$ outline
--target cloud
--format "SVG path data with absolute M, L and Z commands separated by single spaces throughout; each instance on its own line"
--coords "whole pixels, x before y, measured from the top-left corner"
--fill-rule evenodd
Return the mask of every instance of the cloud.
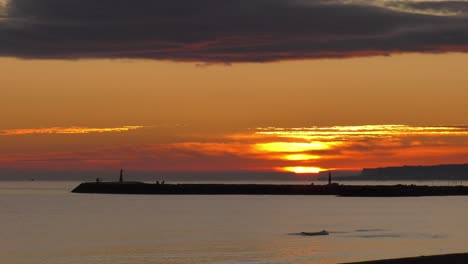
M 13 129 L 8 129 L 0 130 L 0 136 L 24 135 L 33 134 L 77 134 L 100 133 L 121 132 L 125 132 L 138 129 L 143 128 L 143 126 L 125 126 L 121 127 L 101 128 L 77 127 L 61 127 L 39 128 Z
M 443 15 L 466 15 L 468 12 L 468 1 L 388 1 L 384 3 L 385 6 L 409 12 L 416 12 L 428 14 Z
M 7 3 L 5 1 L 1 0 L 0 1 L 0 22 L 4 19 L 5 19 L 7 14 L 6 11 L 6 7 Z
M 462 2 L 404 2 L 352 1 L 272 0 L 170 0 L 11 0 L 7 7 L 7 20 L 0 20 L 0 56 L 24 58 L 48 58 L 69 59 L 92 58 L 134 58 L 215 63 L 226 62 L 261 62 L 291 59 L 335 58 L 378 55 L 407 52 L 468 52 L 468 19 L 465 15 L 466 5 Z M 418 10 L 450 10 L 448 15 L 421 14 Z

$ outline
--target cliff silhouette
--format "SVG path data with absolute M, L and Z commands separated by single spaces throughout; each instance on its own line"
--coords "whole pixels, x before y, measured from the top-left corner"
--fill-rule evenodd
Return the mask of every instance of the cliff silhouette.
M 339 176 L 335 177 L 335 180 L 342 181 L 350 180 L 367 181 L 378 181 L 382 180 L 387 181 L 389 180 L 394 181 L 403 181 L 408 180 L 412 181 L 416 180 L 450 180 L 457 181 L 468 180 L 468 164 L 445 164 L 443 165 L 419 166 L 407 166 L 409 165 L 401 166 L 388 167 L 372 168 L 364 168 L 360 173 L 350 176 Z M 319 175 L 320 180 L 326 180 L 326 174 Z
M 379 168 L 364 168 L 360 175 L 345 177 L 339 177 L 338 180 L 389 180 L 468 180 L 468 164 L 450 164 L 446 165 L 420 166 L 381 167 Z

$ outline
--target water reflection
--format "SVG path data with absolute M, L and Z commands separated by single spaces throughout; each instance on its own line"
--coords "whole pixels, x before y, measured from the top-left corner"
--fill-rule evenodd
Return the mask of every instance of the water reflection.
M 468 213 L 462 210 L 468 201 L 468 197 L 428 197 L 379 199 L 369 198 L 348 198 L 328 196 L 175 196 L 101 195 L 71 194 L 67 192 L 68 183 L 6 183 L 0 183 L 0 207 L 3 227 L 0 231 L 0 259 L 8 264 L 31 263 L 103 264 L 112 263 L 139 264 L 167 263 L 171 264 L 202 263 L 224 264 L 243 263 L 261 264 L 266 263 L 302 263 L 307 264 L 316 263 L 327 264 L 352 261 L 466 251 L 465 245 L 468 240 L 468 231 L 458 228 L 468 222 Z M 286 234 L 324 229 L 330 231 L 330 236 L 292 236 Z M 22 191 L 9 192 L 13 186 Z

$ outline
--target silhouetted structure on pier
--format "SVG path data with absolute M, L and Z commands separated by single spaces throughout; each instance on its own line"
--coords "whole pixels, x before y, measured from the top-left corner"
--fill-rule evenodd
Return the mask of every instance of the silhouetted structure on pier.
M 123 169 L 121 169 L 120 172 L 119 182 L 122 183 L 123 181 Z
M 331 185 L 332 183 L 331 171 L 329 171 L 328 180 L 328 184 Z

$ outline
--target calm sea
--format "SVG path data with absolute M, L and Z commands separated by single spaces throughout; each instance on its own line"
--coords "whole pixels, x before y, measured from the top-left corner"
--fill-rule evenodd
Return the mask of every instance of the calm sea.
M 25 263 L 70 264 L 167 264 L 191 263 L 236 264 L 240 263 L 257 264 L 289 263 L 294 264 L 317 263 L 325 264 L 352 261 L 468 251 L 468 197 L 371 198 L 345 198 L 330 196 L 159 196 L 73 194 L 69 191 L 79 183 L 75 182 L 37 182 L 0 182 L 0 262 L 7 264 Z M 331 232 L 330 236 L 310 237 L 294 235 L 303 231 L 315 232 L 324 229 Z

